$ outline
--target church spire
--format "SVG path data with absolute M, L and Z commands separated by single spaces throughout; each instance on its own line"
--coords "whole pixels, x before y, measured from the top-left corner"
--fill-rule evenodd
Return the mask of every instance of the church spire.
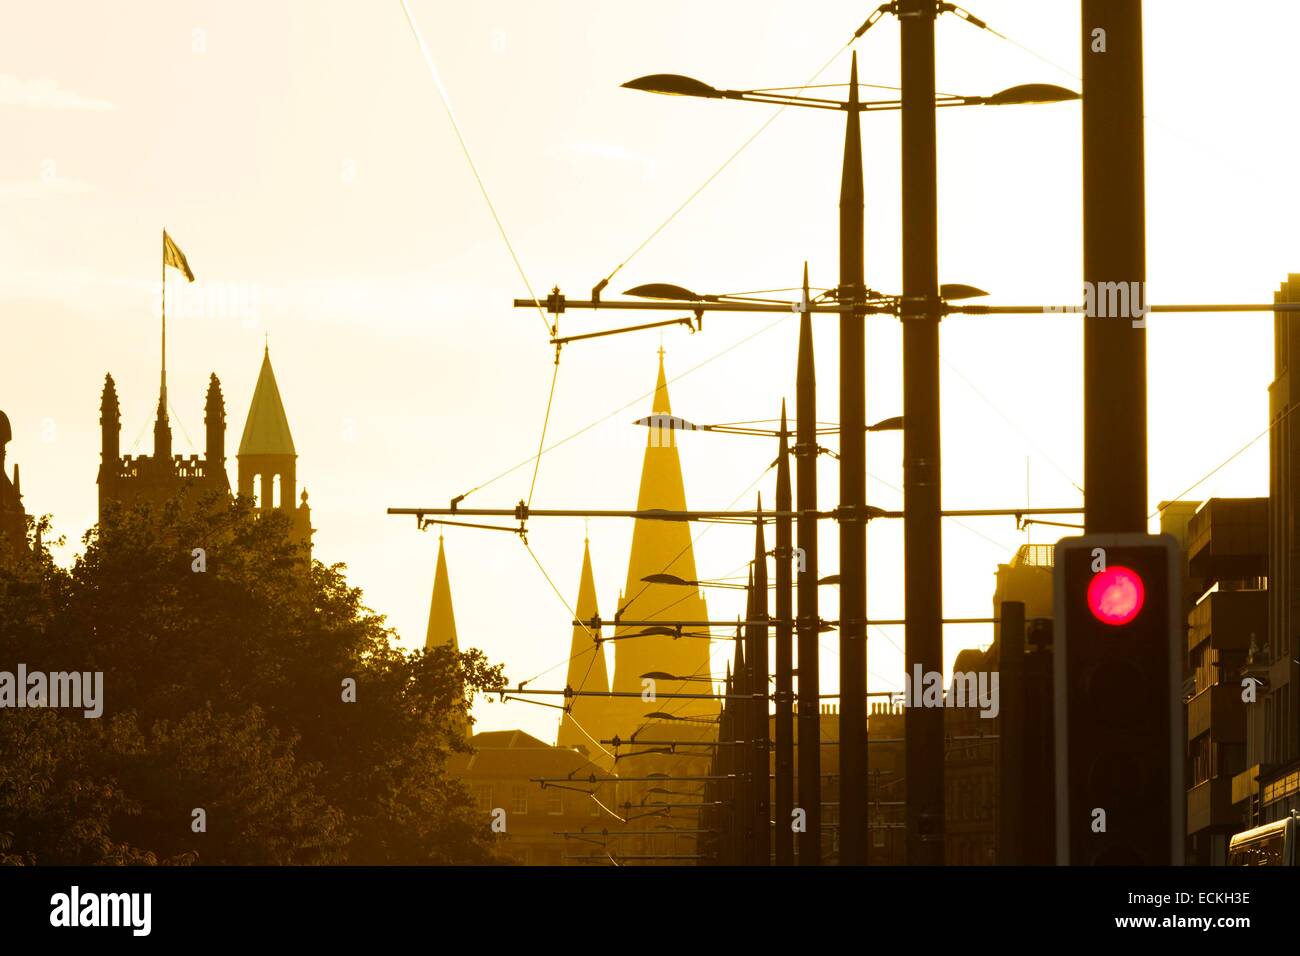
M 446 645 L 450 646 L 453 651 L 459 651 L 448 573 L 442 536 L 440 534 L 435 576 L 426 633 L 425 649 Z
M 562 717 L 557 740 L 557 747 L 581 747 L 591 755 L 599 752 L 591 737 L 598 741 L 613 729 L 605 726 L 608 707 L 605 698 L 580 696 L 575 698 Z M 592 638 L 595 633 L 587 626 L 577 624 L 572 630 L 570 655 L 565 685 L 574 690 L 608 692 L 609 684 L 604 648 Z M 599 615 L 589 544 L 585 541 L 575 618 L 581 621 L 588 621 Z
M 283 455 L 296 456 L 288 421 L 270 360 L 269 345 L 264 348 L 264 357 L 238 451 L 238 455 Z
M 645 582 L 647 576 L 669 574 L 687 581 L 698 580 L 689 523 L 639 519 L 635 520 L 624 601 L 620 605 L 620 616 L 630 620 L 708 620 L 705 598 L 691 586 Z M 615 637 L 635 633 L 636 637 L 616 643 L 614 685 L 615 692 L 642 691 L 642 674 L 657 671 L 685 677 L 710 676 L 709 640 L 678 640 L 666 635 L 641 635 L 642 627 L 618 628 Z M 645 449 L 637 509 L 686 510 L 686 501 L 677 444 L 661 436 L 673 434 L 671 429 L 651 428 L 651 439 Z M 611 699 L 611 711 L 619 716 L 613 729 L 625 739 L 642 724 L 647 709 L 638 697 Z M 672 414 L 663 359 L 661 352 L 652 410 L 656 414 Z M 673 710 L 678 715 L 710 717 L 717 714 L 716 701 L 680 700 L 682 706 Z M 699 683 L 659 681 L 660 693 L 697 693 Z
M 448 647 L 454 656 L 459 654 L 459 649 L 448 573 L 442 536 L 440 534 L 438 554 L 424 649 L 428 651 L 440 647 Z M 467 709 L 464 704 L 464 682 L 458 684 L 455 691 L 457 697 L 451 703 L 450 725 L 458 737 L 467 738 L 472 734 Z M 454 664 L 459 674 L 459 661 Z

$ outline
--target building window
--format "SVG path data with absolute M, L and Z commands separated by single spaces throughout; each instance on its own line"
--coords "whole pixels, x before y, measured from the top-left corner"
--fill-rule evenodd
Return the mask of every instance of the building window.
M 517 814 L 527 814 L 528 810 L 528 793 L 526 785 L 512 785 L 511 794 L 511 812 Z
M 489 812 L 493 809 L 492 802 L 492 788 L 490 784 L 480 784 L 473 788 L 474 803 L 477 810 L 483 812 Z
M 564 796 L 563 792 L 552 787 L 548 795 L 547 808 L 548 815 L 562 815 L 564 811 Z
M 269 495 L 269 506 L 272 508 L 279 508 L 282 506 L 281 489 L 281 476 L 277 474 L 271 478 L 271 489 Z

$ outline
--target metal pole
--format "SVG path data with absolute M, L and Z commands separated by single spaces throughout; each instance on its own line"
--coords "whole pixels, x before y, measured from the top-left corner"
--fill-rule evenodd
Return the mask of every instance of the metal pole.
M 720 834 L 719 839 L 719 861 L 721 865 L 733 865 L 736 844 L 737 820 L 735 812 L 737 789 L 736 783 L 737 765 L 736 747 L 722 748 L 720 756 L 721 775 L 731 777 L 730 786 L 720 785 L 720 789 L 727 789 L 723 802 L 718 809 Z M 735 713 L 728 700 L 724 704 L 720 719 L 719 739 L 734 744 Z M 725 683 L 728 695 L 732 692 L 734 685 L 730 662 L 728 662 Z
M 803 811 L 804 829 L 797 835 L 798 865 L 803 866 L 820 866 L 821 834 L 819 631 L 817 488 L 816 483 L 817 458 L 816 387 L 808 272 L 805 262 L 803 284 L 803 311 L 801 315 L 797 368 L 796 476 L 797 480 L 797 535 L 802 558 L 798 571 L 797 611 L 798 709 L 798 808 Z
M 765 622 L 746 628 L 750 674 L 750 691 L 753 697 L 749 705 L 753 750 L 752 772 L 754 808 L 753 863 L 760 866 L 770 866 L 771 829 L 769 731 L 767 692 L 769 672 L 768 649 L 768 627 L 765 621 L 768 612 L 768 580 L 763 522 L 758 520 L 755 527 L 754 582 L 750 619 Z M 757 510 L 763 512 L 760 495 Z
M 938 300 L 935 99 L 935 0 L 899 0 L 897 6 L 901 29 L 902 252 L 903 256 L 902 340 L 904 373 L 904 505 L 906 674 L 943 672 L 941 562 L 942 558 L 939 409 L 939 304 Z M 912 706 L 905 709 L 907 804 L 907 861 L 915 865 L 940 865 L 944 862 L 943 709 Z
M 747 700 L 738 699 L 734 706 L 736 719 L 735 739 L 741 742 L 742 746 L 735 748 L 733 755 L 736 761 L 734 799 L 736 819 L 735 829 L 737 842 L 733 862 L 738 865 L 752 865 L 754 812 L 753 785 L 752 729 L 750 723 L 752 709 Z M 750 668 L 745 651 L 745 641 L 738 626 L 737 631 L 735 666 L 733 673 L 734 691 L 739 699 L 750 693 Z M 747 615 L 748 619 L 753 620 L 753 583 L 751 570 Z
M 865 319 L 856 304 L 865 299 L 863 174 L 855 56 L 852 62 L 840 202 L 840 370 L 841 374 L 840 549 L 841 598 L 840 625 L 840 681 L 843 698 L 840 710 L 841 771 L 840 864 L 861 866 L 867 863 L 868 759 L 866 716 L 866 596 Z
M 1084 451 L 1085 529 L 1086 533 L 1141 532 L 1147 531 L 1147 427 L 1145 315 L 1139 312 L 1145 302 L 1145 212 L 1141 0 L 1082 0 L 1083 274 L 1096 314 L 1084 316 Z M 1116 300 L 1129 306 L 1113 316 L 1099 292 L 1117 288 L 1129 293 Z
M 774 828 L 775 862 L 776 866 L 792 866 L 794 861 L 794 837 L 791 827 L 794 788 L 793 771 L 793 656 L 791 619 L 793 611 L 792 574 L 792 521 L 787 517 L 776 521 L 775 558 L 776 596 L 775 667 L 775 823 Z M 776 508 L 789 513 L 792 507 L 786 408 L 782 401 L 776 488 Z
M 998 640 L 999 646 L 1000 697 L 999 760 L 1000 777 L 999 794 L 999 840 L 998 863 L 1002 865 L 1023 865 L 1023 833 L 1025 826 L 1024 801 L 1024 713 L 1025 690 L 1024 673 L 1025 608 L 1023 602 L 1003 601 L 999 610 Z

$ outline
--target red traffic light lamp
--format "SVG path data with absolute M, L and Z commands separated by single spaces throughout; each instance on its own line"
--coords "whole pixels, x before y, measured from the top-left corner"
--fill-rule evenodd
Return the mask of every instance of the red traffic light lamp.
M 1146 597 L 1146 589 L 1142 576 L 1130 568 L 1121 566 L 1112 566 L 1097 573 L 1089 584 L 1086 597 L 1088 608 L 1097 620 L 1107 625 L 1120 626 L 1132 622 L 1143 609 Z

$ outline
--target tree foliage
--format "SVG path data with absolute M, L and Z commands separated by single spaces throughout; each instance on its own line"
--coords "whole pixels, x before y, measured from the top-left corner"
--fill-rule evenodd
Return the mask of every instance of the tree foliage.
M 56 565 L 44 543 L 49 522 L 34 526 L 30 553 L 0 555 L 0 670 L 103 672 L 103 717 L 88 720 L 79 709 L 0 709 L 0 863 L 39 864 L 190 863 L 211 864 L 360 864 L 477 863 L 491 860 L 485 826 L 473 817 L 469 793 L 447 770 L 448 755 L 465 747 L 454 718 L 479 689 L 502 684 L 501 670 L 477 651 L 406 652 L 395 645 L 395 634 L 344 579 L 344 566 L 308 562 L 287 538 L 288 523 L 278 514 L 258 515 L 247 502 L 220 497 L 196 506 L 116 510 L 85 535 L 83 552 L 67 570 Z M 344 701 L 344 682 L 355 681 L 355 702 Z

